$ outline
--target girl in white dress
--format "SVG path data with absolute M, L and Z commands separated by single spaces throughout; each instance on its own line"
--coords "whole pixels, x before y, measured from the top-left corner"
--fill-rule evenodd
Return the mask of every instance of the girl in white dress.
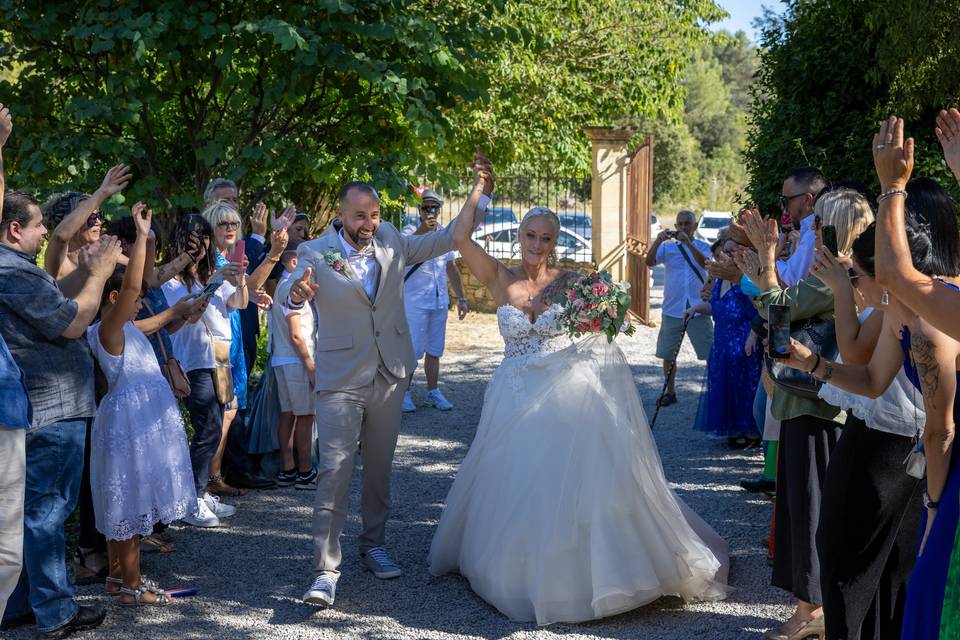
M 87 338 L 108 383 L 109 391 L 101 401 L 92 428 L 90 469 L 96 528 L 107 537 L 111 571 L 107 583 L 108 593 L 118 594 L 122 606 L 167 605 L 168 597 L 155 584 L 142 578 L 139 567 L 139 537 L 151 534 L 156 522 L 170 523 L 187 515 L 196 507 L 196 497 L 183 424 L 176 401 L 145 335 L 132 322 L 140 308 L 147 237 L 150 229 L 151 212 L 139 202 L 131 211 L 137 228 L 137 238 L 131 250 L 126 268 L 118 268 L 104 288 L 99 321 L 88 329 Z
M 470 271 L 489 288 L 499 306 L 497 314 L 506 354 L 487 388 L 476 436 L 453 484 L 430 550 L 429 565 L 434 576 L 455 571 L 467 578 L 475 592 L 513 620 L 542 623 L 587 621 L 633 609 L 666 595 L 678 595 L 689 601 L 722 599 L 727 593 L 728 546 L 670 490 L 628 365 L 620 348 L 598 334 L 573 343 L 557 322 L 560 306 L 552 301 L 576 275 L 550 265 L 560 229 L 559 218 L 548 210 L 525 217 L 518 230 L 522 264 L 512 268 L 499 263 L 469 238 L 475 221 L 460 215 L 455 232 L 456 245 Z M 489 177 L 478 171 L 478 185 L 471 197 L 479 198 L 479 189 Z

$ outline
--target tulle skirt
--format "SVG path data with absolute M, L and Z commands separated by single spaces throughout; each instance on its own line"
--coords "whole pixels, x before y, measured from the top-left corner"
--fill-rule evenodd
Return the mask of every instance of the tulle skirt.
M 458 472 L 431 547 L 429 561 L 434 576 L 456 571 L 468 579 L 474 591 L 513 620 L 542 623 L 587 621 L 633 609 L 669 594 L 691 601 L 723 599 L 727 593 L 728 552 L 726 543 L 670 490 L 629 368 L 621 350 L 601 337 L 592 337 L 565 349 L 539 358 L 506 358 L 489 383 L 475 439 Z

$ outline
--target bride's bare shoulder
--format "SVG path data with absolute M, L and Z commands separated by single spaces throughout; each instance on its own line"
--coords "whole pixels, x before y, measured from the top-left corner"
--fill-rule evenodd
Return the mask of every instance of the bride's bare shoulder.
M 550 303 L 556 298 L 557 294 L 561 293 L 568 289 L 581 274 L 573 270 L 557 268 L 554 279 L 542 290 L 541 299 L 544 303 Z

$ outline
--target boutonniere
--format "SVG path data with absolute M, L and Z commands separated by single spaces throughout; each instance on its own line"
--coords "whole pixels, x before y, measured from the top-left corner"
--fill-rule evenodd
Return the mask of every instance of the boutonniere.
M 346 266 L 347 268 L 347 261 L 340 252 L 334 251 L 324 251 L 322 256 L 327 265 L 334 271 L 342 275 L 347 276 Z

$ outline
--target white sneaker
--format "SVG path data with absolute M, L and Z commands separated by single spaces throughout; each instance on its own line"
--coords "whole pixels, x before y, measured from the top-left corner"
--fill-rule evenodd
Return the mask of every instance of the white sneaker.
M 442 411 L 448 411 L 454 408 L 452 404 L 445 398 L 439 389 L 429 390 L 427 397 L 427 404 Z
M 391 560 L 382 546 L 378 546 L 361 553 L 361 561 L 363 565 L 375 575 L 378 579 L 388 579 L 398 577 L 402 574 L 402 569 Z
M 227 518 L 233 516 L 237 511 L 236 507 L 229 505 L 220 502 L 220 497 L 205 492 L 203 500 L 208 508 L 219 518 Z
M 192 526 L 208 528 L 214 527 L 218 527 L 220 523 L 219 519 L 210 509 L 203 498 L 197 498 L 197 508 L 196 513 L 183 517 L 181 521 Z
M 409 391 L 405 391 L 403 401 L 401 406 L 402 412 L 413 412 L 417 409 L 412 399 L 411 393 Z
M 304 602 L 317 605 L 324 607 L 332 606 L 334 602 L 338 576 L 330 573 L 320 573 L 315 579 L 302 598 Z

